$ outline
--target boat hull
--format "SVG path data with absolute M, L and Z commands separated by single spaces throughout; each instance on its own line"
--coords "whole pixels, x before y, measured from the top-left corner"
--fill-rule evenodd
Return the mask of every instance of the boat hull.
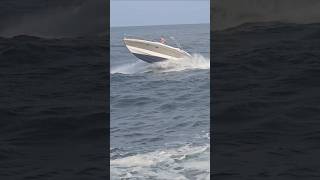
M 156 56 L 148 55 L 144 54 L 132 53 L 133 55 L 142 60 L 146 62 L 151 63 L 159 62 L 168 60 L 168 59 Z
M 126 46 L 131 53 L 138 58 L 146 62 L 150 63 L 154 63 L 169 60 L 180 60 L 190 56 L 188 53 L 180 49 L 176 48 L 157 42 L 148 41 L 139 39 L 131 39 L 125 38 L 124 41 Z

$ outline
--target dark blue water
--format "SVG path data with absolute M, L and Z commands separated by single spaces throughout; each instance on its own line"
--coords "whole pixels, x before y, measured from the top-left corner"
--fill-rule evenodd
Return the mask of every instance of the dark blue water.
M 107 179 L 108 174 L 105 166 L 106 148 L 107 144 L 106 123 L 108 106 L 105 99 L 107 86 L 106 80 L 108 76 L 106 72 L 107 66 L 106 59 L 108 58 L 106 37 L 92 37 L 52 39 L 28 36 L 18 36 L 10 38 L 0 38 L 0 75 L 1 79 L 0 88 L 0 136 L 0 179 L 12 180 L 19 179 Z
M 210 45 L 210 25 L 177 25 L 165 26 L 131 27 L 111 28 L 111 124 L 111 179 L 209 179 L 209 129 L 210 121 L 209 117 L 210 69 L 209 49 Z M 162 62 L 154 64 L 149 64 L 139 60 L 128 51 L 122 41 L 125 34 L 139 36 L 148 39 L 157 39 L 161 36 L 172 37 L 188 52 L 194 57 L 178 62 Z
M 226 179 L 279 179 L 283 180 L 302 179 L 315 180 L 320 178 L 319 161 L 319 149 L 320 125 L 319 121 L 320 99 L 320 63 L 319 59 L 320 55 L 320 24 L 293 24 L 274 22 L 266 23 L 249 23 L 221 31 L 214 31 L 212 49 L 214 53 L 212 80 L 211 85 L 213 117 L 214 146 L 213 161 L 214 172 L 213 176 L 215 180 Z

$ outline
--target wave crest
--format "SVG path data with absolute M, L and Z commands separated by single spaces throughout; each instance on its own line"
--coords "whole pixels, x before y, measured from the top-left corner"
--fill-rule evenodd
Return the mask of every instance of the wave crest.
M 194 146 L 188 145 L 177 148 L 165 150 L 160 150 L 152 152 L 130 156 L 122 158 L 111 160 L 111 178 L 119 178 L 148 179 L 146 178 L 161 179 L 186 180 L 191 179 L 210 179 L 210 161 L 209 163 L 210 149 L 209 144 L 201 146 Z

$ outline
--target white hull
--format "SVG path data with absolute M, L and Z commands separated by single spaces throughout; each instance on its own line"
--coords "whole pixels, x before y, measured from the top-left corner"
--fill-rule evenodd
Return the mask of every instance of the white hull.
M 138 58 L 149 63 L 151 63 L 168 60 L 181 60 L 188 57 L 192 57 L 188 53 L 178 48 L 172 47 L 165 44 L 163 44 L 159 42 L 154 42 L 145 40 L 129 38 L 124 38 L 124 42 L 129 51 Z

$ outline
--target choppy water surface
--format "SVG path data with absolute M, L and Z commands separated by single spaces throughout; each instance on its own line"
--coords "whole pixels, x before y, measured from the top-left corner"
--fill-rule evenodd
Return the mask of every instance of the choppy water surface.
M 111 28 L 111 138 L 111 179 L 209 179 L 209 150 L 209 105 L 210 81 L 209 77 L 210 71 L 209 46 L 209 25 L 173 25 L 169 26 L 127 27 Z M 125 34 L 140 36 L 150 39 L 158 39 L 161 35 L 174 37 L 193 57 L 180 62 L 162 62 L 154 64 L 149 64 L 139 60 L 128 52 L 122 41 Z
M 101 36 L 66 38 L 58 38 L 56 39 L 22 35 L 13 37 L 0 37 L 0 75 L 1 79 L 0 88 L 0 135 L 0 180 L 31 179 L 107 179 L 108 175 L 105 166 L 105 161 L 107 141 L 106 127 L 107 111 L 108 107 L 105 100 L 107 85 L 106 81 L 108 77 L 106 59 L 108 58 L 106 37 Z
M 224 179 L 279 179 L 283 180 L 302 179 L 319 179 L 320 175 L 319 159 L 315 158 L 320 154 L 319 149 L 320 125 L 319 121 L 320 63 L 319 59 L 320 55 L 320 24 L 297 24 L 272 22 L 264 23 L 249 23 L 225 30 L 213 32 L 214 71 L 211 84 L 213 110 L 214 130 L 214 174 L 215 180 Z

